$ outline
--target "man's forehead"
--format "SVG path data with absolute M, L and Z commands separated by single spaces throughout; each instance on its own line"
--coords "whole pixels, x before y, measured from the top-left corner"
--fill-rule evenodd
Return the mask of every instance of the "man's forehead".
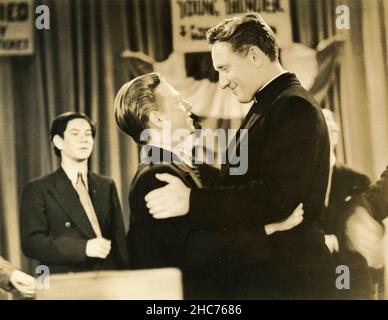
M 212 49 L 211 51 L 213 63 L 214 67 L 217 67 L 226 63 L 232 57 L 230 56 L 234 54 L 229 44 L 225 42 L 216 42 L 216 43 L 212 45 Z
M 212 50 L 218 51 L 222 51 L 226 50 L 226 51 L 231 49 L 231 44 L 225 41 L 216 41 L 212 46 Z
M 171 85 L 166 81 L 162 80 L 160 84 L 156 89 L 157 92 L 164 97 L 169 96 L 180 98 L 180 93 Z
M 91 130 L 91 126 L 87 120 L 81 118 L 77 118 L 69 121 L 67 124 L 66 130 Z

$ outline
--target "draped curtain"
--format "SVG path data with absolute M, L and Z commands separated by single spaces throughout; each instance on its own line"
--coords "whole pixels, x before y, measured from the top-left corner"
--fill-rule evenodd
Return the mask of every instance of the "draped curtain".
M 343 120 L 342 125 L 347 161 L 351 166 L 368 174 L 374 181 L 382 173 L 388 162 L 388 70 L 387 66 L 388 56 L 387 46 L 388 42 L 388 3 L 384 0 L 369 1 L 365 0 L 347 0 L 340 3 L 348 6 L 350 10 L 350 29 L 341 31 L 341 34 L 345 40 L 343 63 L 341 70 L 341 96 Z
M 119 132 L 114 121 L 113 102 L 116 86 L 127 80 L 125 72 L 117 72 L 116 64 L 128 40 L 127 33 L 123 32 L 126 27 L 126 6 L 124 1 L 72 0 L 46 0 L 38 3 L 47 5 L 50 10 L 51 30 L 35 31 L 35 52 L 33 56 L 0 58 L 0 133 L 1 153 L 0 160 L 0 186 L 1 190 L 0 203 L 0 254 L 26 270 L 33 271 L 25 259 L 21 259 L 19 236 L 18 208 L 22 189 L 26 182 L 35 177 L 52 172 L 59 166 L 51 148 L 48 135 L 51 122 L 60 113 L 71 110 L 87 113 L 96 123 L 98 128 L 95 149 L 90 163 L 92 170 L 113 177 L 120 193 L 124 211 L 124 218 L 127 225 L 129 212 L 127 199 L 129 185 L 137 165 L 137 146 Z
M 152 57 L 158 62 L 165 61 L 173 50 L 172 31 L 172 20 L 170 0 L 125 0 L 127 19 L 127 26 L 126 30 L 127 34 L 126 38 L 128 39 L 127 48 L 133 51 L 140 51 Z
M 320 66 L 319 77 L 326 76 L 331 79 L 331 85 L 327 88 L 327 93 L 321 101 L 322 106 L 329 108 L 334 111 L 337 119 L 340 123 L 342 131 L 342 138 L 337 148 L 337 158 L 345 162 L 355 169 L 367 173 L 374 181 L 387 165 L 388 156 L 388 102 L 387 98 L 388 80 L 387 62 L 388 58 L 387 50 L 388 40 L 388 2 L 383 0 L 314 0 L 291 0 L 294 41 L 303 43 L 314 48 L 322 44 L 322 40 L 327 39 L 336 40 L 335 45 L 326 47 L 318 57 Z M 337 30 L 335 24 L 337 16 L 336 7 L 343 4 L 349 8 L 350 29 Z M 340 60 L 340 64 L 336 64 L 332 58 L 327 59 L 328 55 Z M 311 91 L 320 87 L 317 82 Z
M 318 72 L 315 82 L 309 90 L 322 107 L 327 108 L 333 111 L 339 123 L 342 121 L 342 111 L 340 98 L 341 85 L 340 83 L 343 43 L 342 39 L 338 37 L 335 24 L 336 16 L 336 0 L 318 0 L 314 1 L 304 0 L 291 0 L 291 10 L 293 29 L 293 35 L 294 41 L 316 49 L 317 53 Z M 337 159 L 346 163 L 346 156 L 343 137 L 342 136 L 337 147 Z

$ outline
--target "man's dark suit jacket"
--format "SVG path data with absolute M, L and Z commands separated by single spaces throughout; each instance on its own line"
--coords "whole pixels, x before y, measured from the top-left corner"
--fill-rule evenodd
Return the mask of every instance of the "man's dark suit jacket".
M 365 197 L 368 202 L 372 207 L 372 214 L 377 221 L 382 221 L 388 217 L 388 165 L 385 170 L 381 175 L 380 179 L 365 193 Z
M 332 227 L 329 231 L 333 230 L 339 240 L 339 252 L 333 256 L 337 265 L 345 265 L 349 267 L 351 286 L 350 290 L 341 290 L 337 298 L 348 299 L 372 299 L 375 289 L 375 283 L 379 283 L 379 288 L 383 288 L 383 269 L 378 270 L 369 268 L 366 260 L 362 255 L 350 249 L 347 243 L 347 239 L 344 232 L 347 219 L 355 212 L 355 208 L 359 206 L 364 207 L 372 217 L 381 223 L 388 215 L 388 166 L 382 174 L 380 180 L 376 182 L 373 186 L 369 186 L 370 184 L 369 178 L 348 168 L 341 167 L 335 170 L 337 178 L 335 184 L 342 184 L 331 191 L 334 193 L 329 197 L 333 203 L 328 208 L 333 208 L 336 203 L 335 200 L 338 199 L 338 207 L 342 210 L 336 214 L 336 219 L 331 219 L 328 216 L 327 227 Z M 352 199 L 344 204 L 341 203 L 341 199 L 346 195 L 351 195 Z M 334 183 L 334 174 L 333 176 L 333 185 Z
M 345 234 L 345 222 L 354 204 L 363 193 L 367 192 L 370 186 L 370 179 L 365 175 L 342 165 L 337 165 L 333 168 L 328 207 L 325 210 L 323 218 L 324 229 L 326 234 L 335 234 L 339 242 L 339 252 L 333 254 L 335 266 L 346 265 L 350 271 L 350 289 L 346 290 L 338 290 L 336 298 L 341 299 L 370 299 L 372 294 L 373 289 L 370 272 L 366 261 L 360 254 L 351 251 L 347 248 Z
M 257 261 L 269 261 L 269 290 L 273 290 L 272 297 L 277 298 L 316 298 L 327 297 L 333 283 L 334 270 L 330 254 L 324 242 L 324 235 L 319 223 L 323 208 L 329 173 L 329 139 L 326 125 L 320 108 L 309 93 L 301 86 L 295 75 L 288 73 L 281 75 L 256 94 L 254 103 L 244 120 L 240 128 L 249 130 L 247 135 L 242 135 L 241 139 L 248 139 L 248 172 L 243 175 L 231 175 L 228 169 L 233 168 L 231 158 L 221 168 L 221 187 L 192 190 L 190 197 L 190 211 L 188 215 L 194 228 L 216 230 L 225 252 L 229 252 L 229 259 L 220 260 L 220 264 L 236 266 L 235 276 L 238 277 L 239 266 Z M 290 231 L 276 233 L 269 237 L 265 235 L 263 225 L 286 218 L 301 201 L 304 205 L 304 222 Z M 241 142 L 238 136 L 237 149 Z
M 167 173 L 179 177 L 190 189 L 197 189 L 203 185 L 208 185 L 219 178 L 219 170 L 209 165 L 200 165 L 199 169 L 201 176 L 199 181 L 191 167 L 183 163 L 173 162 L 169 159 L 180 160 L 177 156 L 166 150 L 155 147 L 150 147 L 149 152 L 161 154 L 158 160 L 152 159 L 146 164 L 142 161 L 132 182 L 129 196 L 130 210 L 130 226 L 127 236 L 128 249 L 132 268 L 149 268 L 172 267 L 180 268 L 183 272 L 184 296 L 188 299 L 220 298 L 222 294 L 214 280 L 211 261 L 207 259 L 200 247 L 203 242 L 201 232 L 192 232 L 188 216 L 166 219 L 154 219 L 146 206 L 144 198 L 148 192 L 167 185 L 166 183 L 155 179 L 155 173 Z M 206 243 L 205 248 L 212 244 Z M 198 244 L 193 247 L 193 243 Z M 205 266 L 201 263 L 205 261 Z
M 330 194 L 329 195 L 329 201 L 328 206 L 325 210 L 323 220 L 324 229 L 326 234 L 335 234 L 338 238 L 342 238 L 343 230 L 343 225 L 342 221 L 347 209 L 350 200 L 360 195 L 368 190 L 370 186 L 370 179 L 364 174 L 355 171 L 348 167 L 341 165 L 335 165 L 333 169 Z
M 23 192 L 21 206 L 21 241 L 23 251 L 27 257 L 38 260 L 40 264 L 48 265 L 51 273 L 79 272 L 86 271 L 116 269 L 124 269 L 129 267 L 122 213 L 114 181 L 108 177 L 89 172 L 88 177 L 89 192 L 99 222 L 103 237 L 112 241 L 111 246 L 111 251 L 106 259 L 92 258 L 86 256 L 86 247 L 87 241 L 96 237 L 94 232 L 80 201 L 77 193 L 63 169 L 60 168 L 55 172 L 28 182 Z

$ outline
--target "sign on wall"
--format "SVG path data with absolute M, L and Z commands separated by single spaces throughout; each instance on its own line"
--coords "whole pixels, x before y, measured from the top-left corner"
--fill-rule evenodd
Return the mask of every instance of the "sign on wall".
M 0 0 L 0 56 L 21 55 L 33 54 L 33 23 L 32 19 L 33 15 L 32 0 Z
M 231 17 L 249 12 L 257 12 L 261 14 L 264 19 L 273 29 L 276 33 L 280 47 L 284 47 L 292 43 L 292 33 L 289 4 L 289 0 L 172 0 L 172 5 L 173 27 L 174 50 L 178 52 L 194 52 L 209 51 L 209 47 L 206 41 L 206 33 L 209 28 L 217 24 L 226 18 Z

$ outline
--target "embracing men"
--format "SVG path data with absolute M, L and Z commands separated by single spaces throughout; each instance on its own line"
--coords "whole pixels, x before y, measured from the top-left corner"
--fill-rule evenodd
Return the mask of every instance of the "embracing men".
M 319 107 L 310 94 L 304 90 L 295 76 L 282 68 L 278 58 L 278 47 L 271 30 L 258 14 L 253 13 L 225 20 L 208 32 L 208 40 L 211 45 L 213 64 L 219 73 L 221 86 L 230 89 L 241 103 L 255 101 L 239 129 L 247 129 L 247 134 L 238 134 L 236 145 L 248 145 L 248 171 L 242 175 L 233 175 L 233 151 L 221 169 L 218 186 L 191 185 L 182 176 L 170 171 L 155 175 L 162 185 L 157 189 L 156 183 L 145 197 L 144 210 L 161 225 L 175 221 L 184 221 L 184 227 L 202 234 L 198 241 L 190 241 L 190 256 L 185 261 L 195 260 L 195 265 L 212 266 L 210 274 L 218 277 L 217 284 L 226 298 L 282 298 L 289 299 L 308 298 L 317 299 L 331 297 L 334 280 L 334 272 L 330 253 L 325 245 L 324 236 L 319 223 L 323 208 L 327 185 L 329 164 L 329 140 L 326 125 Z M 304 221 L 293 229 L 268 235 L 266 227 L 270 224 L 288 217 L 299 203 L 304 204 Z M 129 129 L 136 123 L 124 115 L 121 121 L 116 112 L 119 126 L 127 125 Z M 177 250 L 181 244 L 176 242 L 171 244 Z M 154 115 L 155 121 L 161 120 Z M 204 279 L 208 275 L 201 273 Z
M 196 165 L 192 158 L 190 142 L 194 128 L 198 126 L 190 112 L 191 106 L 180 94 L 157 73 L 150 73 L 138 77 L 123 85 L 116 96 L 115 105 L 115 113 L 118 126 L 138 143 L 143 145 L 141 152 L 141 161 L 131 187 L 130 196 L 131 221 L 127 238 L 132 267 L 138 268 L 177 267 L 183 270 L 184 294 L 185 298 L 227 298 L 232 297 L 227 289 L 230 282 L 226 282 L 222 270 L 226 267 L 218 263 L 225 258 L 225 248 L 229 251 L 229 247 L 219 241 L 218 230 L 204 230 L 192 225 L 187 216 L 164 220 L 154 219 L 150 214 L 144 198 L 147 193 L 167 184 L 156 179 L 155 174 L 162 173 L 169 173 L 180 179 L 190 188 L 197 189 L 213 185 L 219 181 L 219 170 L 207 164 Z M 282 222 L 269 224 L 264 227 L 266 234 L 290 229 L 302 221 L 303 210 L 300 205 L 289 218 Z M 236 297 L 250 296 L 246 292 L 250 287 L 241 283 L 241 289 L 236 290 Z M 171 130 L 172 136 L 166 137 L 166 130 Z

